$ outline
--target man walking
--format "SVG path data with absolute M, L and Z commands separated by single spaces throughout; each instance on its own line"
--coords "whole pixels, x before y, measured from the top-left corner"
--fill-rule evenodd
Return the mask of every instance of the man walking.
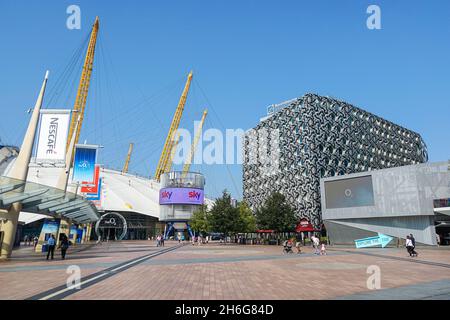
M 414 234 L 410 234 L 410 237 L 412 245 L 412 251 L 417 258 L 418 255 L 416 251 L 415 252 L 416 243 L 415 239 L 413 235 Z
M 318 254 L 320 254 L 319 247 L 320 242 L 319 238 L 317 238 L 314 234 L 311 238 L 311 239 L 313 246 L 314 250 L 314 254 L 320 255 Z
M 54 259 L 54 253 L 56 242 L 55 238 L 53 234 L 52 233 L 50 237 L 47 241 L 48 248 L 46 260 L 48 260 L 50 255 L 52 260 Z

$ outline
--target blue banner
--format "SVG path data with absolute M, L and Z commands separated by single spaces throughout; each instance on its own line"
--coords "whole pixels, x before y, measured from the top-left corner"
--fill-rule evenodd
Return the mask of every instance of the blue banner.
M 74 239 L 75 235 L 77 235 L 77 227 L 72 225 L 70 229 L 69 238 L 70 239 Z
M 97 147 L 92 147 L 76 146 L 75 156 L 73 170 L 73 174 L 72 181 L 81 183 L 86 182 L 94 182 L 95 167 L 97 152 Z
M 58 221 L 46 219 L 45 220 L 42 227 L 41 234 L 45 235 L 44 236 L 44 241 L 47 241 L 51 234 L 52 234 L 56 237 L 58 233 L 59 227 L 59 221 Z

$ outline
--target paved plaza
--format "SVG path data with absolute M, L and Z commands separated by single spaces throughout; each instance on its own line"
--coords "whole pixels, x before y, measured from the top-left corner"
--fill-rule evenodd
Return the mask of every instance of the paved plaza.
M 419 258 L 409 258 L 403 248 L 357 249 L 346 247 L 330 247 L 326 256 L 313 255 L 311 247 L 305 247 L 302 254 L 283 255 L 281 246 L 236 245 L 213 243 L 201 246 L 183 245 L 169 241 L 164 248 L 157 247 L 153 241 L 125 241 L 85 245 L 70 249 L 67 260 L 62 261 L 57 250 L 54 261 L 46 261 L 43 254 L 33 254 L 31 248 L 23 248 L 14 252 L 14 257 L 9 261 L 0 263 L 0 282 L 5 290 L 0 290 L 0 299 L 67 299 L 71 300 L 90 299 L 248 299 L 450 299 L 450 250 L 446 248 L 418 248 Z M 67 289 L 66 281 L 69 275 L 66 270 L 70 266 L 78 266 L 81 271 L 81 289 Z M 370 290 L 366 282 L 373 273 L 368 273 L 368 266 L 379 266 L 381 290 Z

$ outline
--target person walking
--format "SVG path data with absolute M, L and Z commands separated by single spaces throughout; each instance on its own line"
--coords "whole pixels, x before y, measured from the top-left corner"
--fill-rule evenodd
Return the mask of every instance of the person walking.
M 161 239 L 160 243 L 162 247 L 164 247 L 164 243 L 165 239 L 164 240 L 164 235 L 161 235 Z
M 157 246 L 158 248 L 161 244 L 161 237 L 159 234 L 156 239 L 157 241 Z
M 417 254 L 414 249 L 413 242 L 410 235 L 407 235 L 406 238 L 406 242 L 405 244 L 407 251 L 411 258 L 412 257 L 417 256 Z
M 314 250 L 314 254 L 318 255 L 320 254 L 319 249 L 320 240 L 314 235 L 310 237 L 312 238 L 311 239 L 313 246 Z
M 327 255 L 326 251 L 326 247 L 325 242 L 322 242 L 320 251 L 320 255 Z
M 56 242 L 55 238 L 53 234 L 52 233 L 50 237 L 47 241 L 47 247 L 48 245 L 47 251 L 47 255 L 46 260 L 48 260 L 50 255 L 52 260 L 54 259 L 54 253 Z
M 66 253 L 68 248 L 69 248 L 69 241 L 66 235 L 64 233 L 59 247 L 61 250 L 61 256 L 62 260 L 65 260 Z
M 295 245 L 297 250 L 297 254 L 301 254 L 301 250 L 302 244 L 300 241 L 297 241 Z
M 414 234 L 410 234 L 410 238 L 412 243 L 412 251 L 415 257 L 419 256 L 418 255 L 416 251 L 415 252 L 416 243 L 415 239 L 413 235 Z
M 35 249 L 38 243 L 39 239 L 36 235 L 33 240 L 34 244 L 34 247 Z

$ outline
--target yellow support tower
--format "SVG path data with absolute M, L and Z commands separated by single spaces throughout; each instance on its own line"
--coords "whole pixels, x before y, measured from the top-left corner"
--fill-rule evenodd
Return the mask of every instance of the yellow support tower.
M 189 172 L 193 157 L 199 140 L 202 133 L 202 128 L 206 117 L 208 112 L 206 108 L 203 113 L 202 117 L 193 142 L 191 146 L 190 153 L 184 164 L 183 169 L 182 177 L 183 175 L 183 177 Z
M 84 113 L 90 84 L 90 80 L 92 72 L 94 60 L 95 49 L 99 27 L 99 19 L 97 16 L 94 25 L 93 25 L 85 59 L 80 80 L 73 110 L 77 112 L 71 119 L 68 136 L 67 147 L 69 147 L 70 139 L 75 129 L 77 120 L 80 122 L 76 130 L 75 141 L 77 145 L 84 117 Z
M 129 148 L 126 160 L 124 166 L 122 170 L 122 174 L 124 174 L 128 172 L 128 169 L 130 160 L 134 145 L 135 144 L 131 143 L 129 144 Z
M 193 75 L 192 70 L 188 76 L 183 92 L 181 96 L 169 130 L 164 146 L 163 150 L 160 157 L 154 178 L 158 181 L 160 181 L 160 176 L 164 173 L 169 171 L 171 167 L 171 163 L 172 151 L 174 144 L 174 142 L 178 142 L 178 135 L 176 138 L 175 135 L 178 129 L 186 101 L 190 86 Z

